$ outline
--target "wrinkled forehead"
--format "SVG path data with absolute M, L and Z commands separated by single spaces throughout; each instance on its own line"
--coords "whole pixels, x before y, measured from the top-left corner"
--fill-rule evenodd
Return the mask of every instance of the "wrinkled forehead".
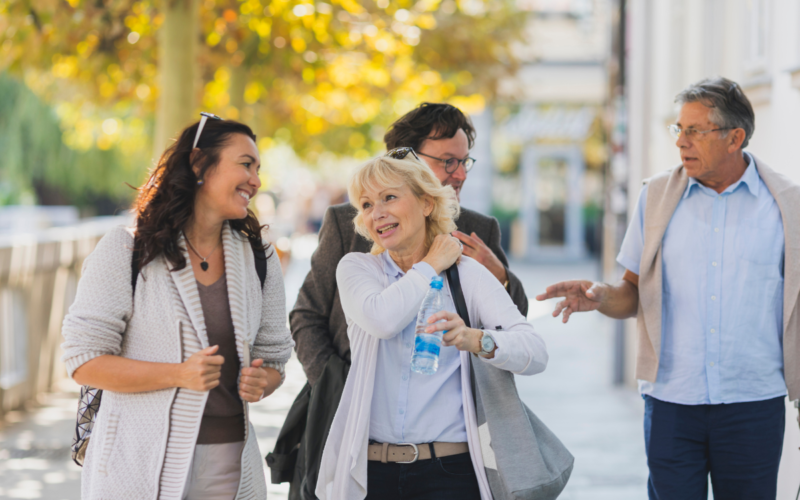
M 713 108 L 709 107 L 698 101 L 682 104 L 679 110 L 676 124 L 685 129 L 692 127 L 696 128 L 713 124 L 710 119 Z

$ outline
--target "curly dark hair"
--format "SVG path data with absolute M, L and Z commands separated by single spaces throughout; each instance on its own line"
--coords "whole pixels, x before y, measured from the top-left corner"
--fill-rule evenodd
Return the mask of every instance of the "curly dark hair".
M 435 140 L 454 137 L 458 130 L 462 129 L 466 133 L 470 149 L 473 147 L 476 133 L 470 119 L 459 109 L 449 104 L 424 102 L 418 107 L 404 115 L 393 124 L 384 136 L 384 141 L 388 150 L 400 147 L 411 147 L 417 152 L 426 139 Z
M 210 119 L 206 122 L 197 145 L 201 152 L 195 156 L 194 165 L 199 166 L 199 175 L 195 175 L 190 158 L 193 142 L 200 122 L 198 122 L 184 129 L 176 142 L 164 152 L 145 184 L 138 188 L 139 193 L 134 205 L 136 216 L 135 245 L 139 252 L 139 269 L 162 254 L 171 265 L 174 272 L 187 266 L 183 248 L 178 245 L 179 237 L 193 216 L 195 197 L 199 187 L 198 180 L 203 179 L 206 173 L 218 165 L 221 152 L 233 134 L 243 134 L 255 141 L 257 137 L 248 126 L 234 121 Z M 232 219 L 228 221 L 233 231 L 247 238 L 254 250 L 261 251 L 266 249 L 261 236 L 264 226 L 260 225 L 254 213 L 248 207 L 247 216 L 242 219 Z

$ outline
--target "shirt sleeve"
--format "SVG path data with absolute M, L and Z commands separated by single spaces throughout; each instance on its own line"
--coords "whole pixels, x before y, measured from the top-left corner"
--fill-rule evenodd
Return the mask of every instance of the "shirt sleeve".
M 625 235 L 617 258 L 617 262 L 628 270 L 638 275 L 640 271 L 640 263 L 644 245 L 644 213 L 646 205 L 647 195 L 647 184 L 642 189 L 634 212 Z

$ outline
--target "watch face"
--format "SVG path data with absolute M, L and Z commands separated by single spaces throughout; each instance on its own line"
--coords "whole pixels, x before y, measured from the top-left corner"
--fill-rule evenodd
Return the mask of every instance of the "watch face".
M 487 335 L 484 334 L 484 335 L 481 340 L 481 345 L 483 352 L 487 352 L 491 351 L 494 347 L 494 343 L 491 337 Z

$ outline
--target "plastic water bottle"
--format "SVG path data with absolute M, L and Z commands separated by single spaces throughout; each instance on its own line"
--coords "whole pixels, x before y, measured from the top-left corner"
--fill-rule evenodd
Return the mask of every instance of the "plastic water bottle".
M 417 373 L 430 375 L 435 373 L 438 368 L 439 355 L 444 331 L 440 331 L 432 333 L 426 333 L 426 328 L 431 325 L 426 321 L 434 314 L 444 309 L 443 280 L 438 276 L 431 279 L 430 288 L 423 301 L 417 318 L 415 330 L 415 345 L 411 362 L 411 369 Z

